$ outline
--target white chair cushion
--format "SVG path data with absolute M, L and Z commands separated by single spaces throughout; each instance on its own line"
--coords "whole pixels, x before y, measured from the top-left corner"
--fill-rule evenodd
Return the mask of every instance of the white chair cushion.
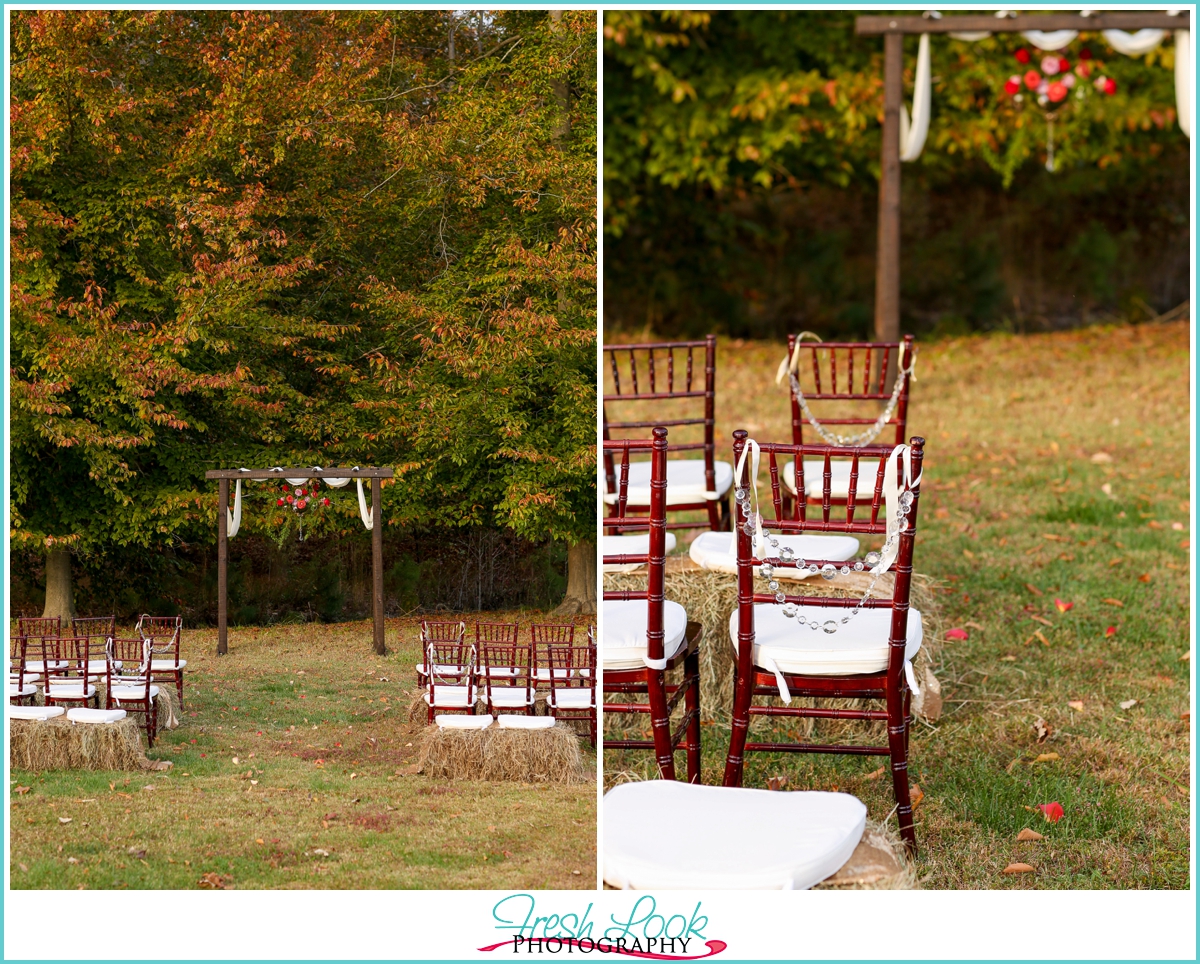
M 123 686 L 113 685 L 109 691 L 109 696 L 116 700 L 136 701 L 145 699 L 146 689 L 144 685 L 134 686 L 127 685 Z M 157 698 L 159 691 L 159 687 L 152 684 L 149 688 L 150 699 Z
M 550 708 L 569 709 L 588 709 L 594 706 L 593 694 L 590 688 L 575 687 L 575 688 L 562 689 L 556 690 L 547 696 L 547 704 Z
M 34 695 L 38 690 L 37 685 L 28 684 L 22 687 L 10 682 L 8 690 L 9 698 L 23 698 Z
M 602 555 L 640 555 L 649 553 L 649 533 L 640 533 L 628 535 L 602 535 Z M 628 572 L 640 568 L 640 564 L 606 564 L 603 565 L 603 572 Z M 665 551 L 668 555 L 676 549 L 677 541 L 674 533 L 669 532 L 665 534 Z
M 83 685 L 76 683 L 55 683 L 52 679 L 49 685 L 49 694 L 51 698 L 60 698 L 64 699 L 77 698 L 89 698 L 95 694 L 97 688 L 92 684 L 87 684 L 85 694 Z
M 41 660 L 27 660 L 25 665 L 26 671 L 40 674 L 45 672 L 45 663 Z M 67 661 L 63 660 L 50 660 L 49 664 L 51 671 L 59 671 L 67 668 Z
M 839 621 L 852 610 L 807 606 L 799 607 L 797 617 L 789 618 L 783 615 L 781 606 L 769 603 L 761 603 L 754 606 L 755 645 L 754 663 L 761 668 L 763 656 L 771 658 L 782 672 L 816 675 L 839 675 L 872 673 L 886 669 L 892 610 L 864 608 L 845 625 Z M 905 654 L 908 660 L 915 656 L 922 643 L 922 617 L 918 610 L 909 608 Z M 838 623 L 838 631 L 829 633 L 797 623 L 800 615 L 821 625 L 831 619 Z M 738 647 L 738 612 L 735 608 L 728 623 L 735 653 Z
M 535 695 L 532 689 L 528 691 L 522 686 L 507 686 L 503 687 L 492 687 L 490 694 L 490 705 L 497 707 L 522 707 L 527 706 L 534 702 Z
M 552 717 L 523 716 L 515 715 L 498 715 L 497 720 L 499 728 L 530 729 L 546 729 L 551 728 L 556 724 L 556 720 Z
M 107 660 L 89 660 L 87 666 L 87 671 L 89 675 L 107 675 L 108 665 Z M 123 665 L 121 661 L 113 661 L 113 667 L 118 671 L 122 669 Z
M 511 678 L 518 675 L 518 669 L 512 667 L 496 666 L 484 666 L 482 670 L 483 675 L 493 678 Z
M 648 601 L 643 600 L 603 601 L 603 635 L 601 643 L 601 660 L 604 668 L 615 670 L 642 668 L 647 651 L 647 638 Z M 687 613 L 679 603 L 668 600 L 664 602 L 664 658 L 670 659 L 683 645 L 687 622 Z
M 445 686 L 435 685 L 435 699 L 431 705 L 435 707 L 469 707 L 475 703 L 475 694 L 473 688 L 466 686 Z M 426 703 L 430 705 L 430 695 L 428 691 L 422 696 Z
M 551 678 L 552 669 L 543 667 L 535 670 L 534 677 L 536 680 L 548 682 Z M 553 677 L 556 679 L 565 679 L 574 675 L 574 671 L 566 669 L 553 669 Z
M 127 714 L 125 710 L 119 709 L 106 710 L 100 709 L 74 708 L 67 711 L 67 720 L 76 723 L 88 723 L 105 724 L 117 722 L 125 718 Z
M 720 499 L 730 490 L 733 477 L 732 464 L 717 460 L 714 465 L 715 492 L 708 492 L 705 482 L 705 464 L 703 460 L 690 459 L 667 459 L 667 505 L 675 505 L 696 503 L 711 499 Z M 632 462 L 629 466 L 627 504 L 642 507 L 650 505 L 651 465 L 650 461 Z M 615 505 L 618 501 L 619 492 L 605 493 L 605 504 Z M 618 485 L 620 468 L 617 465 Z
M 55 706 L 10 706 L 7 713 L 11 719 L 39 721 L 44 721 L 64 714 L 64 708 Z
M 173 657 L 168 659 L 152 659 L 151 664 L 151 671 L 171 671 L 185 668 L 188 660 L 184 659 L 175 660 Z
M 485 729 L 493 723 L 493 716 L 486 715 L 435 715 L 435 722 L 440 729 L 469 729 L 480 730 Z
M 466 672 L 465 666 L 454 664 L 435 664 L 435 674 L 439 676 L 450 676 L 462 674 Z M 425 663 L 415 664 L 415 669 L 419 675 L 427 675 Z
M 796 553 L 798 558 L 843 561 L 851 559 L 859 554 L 860 544 L 857 538 L 841 535 L 777 535 L 781 547 L 788 546 Z M 692 560 L 704 569 L 736 574 L 735 533 L 709 531 L 700 534 L 690 545 L 689 554 Z M 774 569 L 775 576 L 780 579 L 798 580 L 808 577 L 809 573 L 789 567 L 779 567 Z M 759 573 L 761 567 L 755 566 L 755 573 Z
M 872 500 L 878 473 L 878 460 L 861 459 L 859 463 L 859 472 L 856 488 L 856 502 Z M 850 475 L 852 464 L 850 460 L 830 458 L 831 478 L 831 499 L 844 499 L 848 497 Z M 807 494 L 810 504 L 814 499 L 819 504 L 823 498 L 823 481 L 824 461 L 819 459 L 804 461 L 804 474 Z M 796 494 L 795 463 L 790 461 L 785 464 L 781 473 L 781 483 L 792 495 Z
M 790 792 L 687 784 L 679 781 L 656 780 L 618 785 L 605 794 L 603 808 L 604 830 L 603 878 L 608 885 L 623 889 L 723 890 L 728 889 L 807 889 L 836 872 L 851 856 L 864 831 L 867 810 L 863 803 L 849 794 L 816 791 Z M 670 820 L 670 832 L 664 832 L 664 817 Z

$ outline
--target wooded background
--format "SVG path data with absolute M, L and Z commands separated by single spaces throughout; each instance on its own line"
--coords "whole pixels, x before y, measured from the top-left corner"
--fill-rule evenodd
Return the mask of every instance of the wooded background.
M 393 465 L 397 479 L 383 489 L 390 608 L 540 605 L 562 596 L 568 555 L 594 560 L 595 481 L 595 14 L 588 12 L 76 11 L 15 12 L 12 23 L 11 531 L 14 611 L 70 606 L 68 575 L 75 570 L 84 612 L 182 611 L 192 620 L 210 618 L 217 487 L 203 480 L 206 469 L 306 465 Z M 352 488 L 331 494 L 333 506 L 305 518 L 306 542 L 286 533 L 286 515 L 267 486 L 247 484 L 241 533 L 231 543 L 233 605 L 246 621 L 315 612 L 325 619 L 361 612 L 359 576 L 365 538 Z
M 854 36 L 854 11 L 608 11 L 604 20 L 605 148 L 604 167 L 605 331 L 694 337 L 713 331 L 741 337 L 776 338 L 805 328 L 826 336 L 867 337 L 872 328 L 882 96 L 882 39 Z M 1138 59 L 1116 54 L 1098 33 L 1081 35 L 1060 54 L 1076 65 L 1086 50 L 1094 73 L 1117 81 L 1117 94 L 1102 97 L 1086 82 L 1083 100 L 1069 99 L 1054 121 L 1056 172 L 1046 171 L 1046 121 L 1031 95 L 1016 103 L 1003 84 L 1045 56 L 1017 33 L 971 43 L 932 37 L 932 119 L 924 150 L 918 161 L 902 164 L 902 329 L 924 336 L 990 329 L 1044 331 L 1118 317 L 1137 321 L 1174 307 L 1189 297 L 1189 143 L 1176 124 L 1172 42 Z M 910 105 L 918 37 L 905 39 L 906 100 Z M 1013 55 L 1024 46 L 1033 62 L 1023 67 Z

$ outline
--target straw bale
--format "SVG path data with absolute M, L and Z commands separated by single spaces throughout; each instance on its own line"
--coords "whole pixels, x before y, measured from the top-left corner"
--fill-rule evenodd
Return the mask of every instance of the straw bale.
M 141 728 L 135 720 L 129 718 L 110 724 L 73 724 L 62 718 L 45 721 L 10 720 L 10 767 L 36 771 L 71 769 L 108 770 L 134 770 L 159 769 L 159 765 L 145 756 L 141 740 Z
M 423 738 L 418 764 L 420 774 L 436 778 L 536 783 L 580 784 L 591 780 L 581 754 L 578 738 L 571 728 L 560 723 L 551 728 L 536 730 L 490 728 L 483 730 L 461 730 L 430 727 Z

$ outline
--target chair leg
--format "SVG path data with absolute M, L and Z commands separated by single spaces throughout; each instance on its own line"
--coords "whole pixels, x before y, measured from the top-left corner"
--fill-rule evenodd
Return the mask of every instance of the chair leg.
M 887 686 L 888 734 L 894 793 L 897 804 L 897 817 L 901 836 L 910 857 L 915 857 L 917 852 L 909 785 L 907 758 L 908 731 L 905 701 L 900 689 L 903 684 L 901 680 L 889 680 Z
M 183 709 L 183 674 L 182 670 L 176 670 L 176 685 L 180 708 L 181 713 Z
M 647 669 L 647 686 L 654 746 L 661 779 L 676 780 L 671 742 L 670 725 L 665 688 L 665 671 Z
M 688 681 L 685 693 L 685 711 L 688 715 L 688 725 L 686 739 L 687 781 L 698 785 L 701 781 L 701 770 L 700 693 L 699 680 L 700 672 L 698 647 L 695 652 L 685 658 L 684 671 Z
M 709 520 L 709 526 L 711 531 L 721 531 L 721 513 L 718 500 L 707 500 L 707 509 Z
M 730 745 L 727 756 L 723 785 L 733 787 L 742 787 L 745 745 L 747 741 L 753 676 L 743 683 L 739 676 L 735 665 L 734 670 L 734 699 Z

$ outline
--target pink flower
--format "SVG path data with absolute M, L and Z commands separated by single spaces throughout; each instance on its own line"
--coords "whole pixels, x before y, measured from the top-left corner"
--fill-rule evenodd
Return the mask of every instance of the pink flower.
M 947 640 L 960 641 L 967 640 L 969 635 L 965 629 L 955 627 L 946 631 L 945 636 Z
M 1061 804 L 1057 802 L 1051 802 L 1051 803 L 1039 805 L 1038 809 L 1042 811 L 1046 819 L 1051 822 L 1055 823 L 1064 816 L 1065 812 Z
M 1076 75 L 1074 73 L 1068 72 L 1061 78 L 1061 82 L 1066 88 L 1070 89 L 1074 87 L 1077 81 Z
M 298 497 L 303 495 L 304 493 L 302 489 L 297 487 L 294 491 L 294 495 Z
M 1043 58 L 1041 62 L 1041 66 L 1043 73 L 1053 76 L 1060 72 L 1062 62 L 1059 57 L 1050 55 Z

